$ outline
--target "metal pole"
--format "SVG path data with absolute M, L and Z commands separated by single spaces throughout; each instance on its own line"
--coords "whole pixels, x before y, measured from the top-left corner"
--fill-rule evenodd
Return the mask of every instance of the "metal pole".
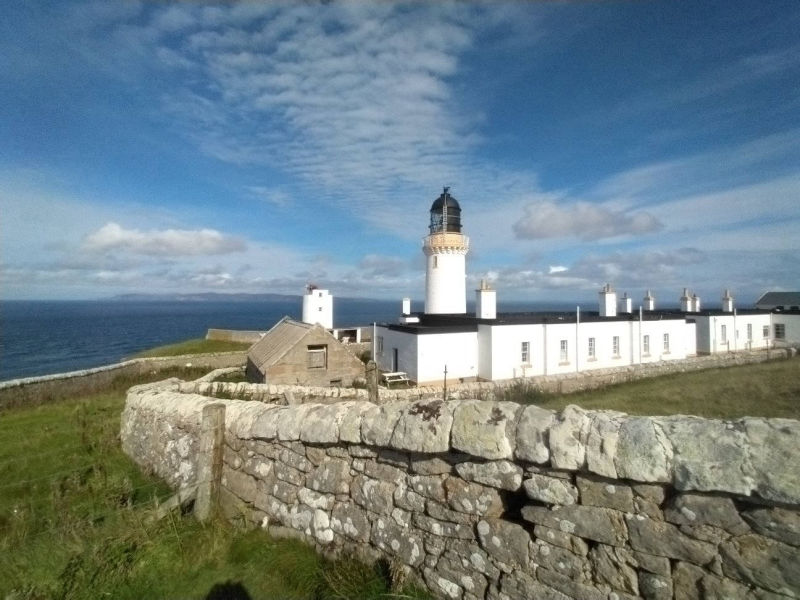
M 447 400 L 447 365 L 445 365 L 444 370 L 444 379 L 443 396 L 443 400 Z

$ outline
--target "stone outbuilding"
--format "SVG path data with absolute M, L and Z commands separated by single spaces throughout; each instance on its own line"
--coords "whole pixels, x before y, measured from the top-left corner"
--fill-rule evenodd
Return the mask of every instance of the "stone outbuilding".
M 342 345 L 335 337 L 319 324 L 309 324 L 296 321 L 285 316 L 248 350 L 246 370 L 247 381 L 258 383 L 291 384 L 322 386 L 351 386 L 354 379 L 364 375 L 364 364 Z

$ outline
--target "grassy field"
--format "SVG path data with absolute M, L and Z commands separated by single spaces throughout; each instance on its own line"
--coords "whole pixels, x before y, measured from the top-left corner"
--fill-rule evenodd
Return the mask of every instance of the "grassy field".
M 296 541 L 272 539 L 263 531 L 241 532 L 220 523 L 200 524 L 190 516 L 176 514 L 154 523 L 147 521 L 156 502 L 172 494 L 160 481 L 146 476 L 121 452 L 118 441 L 119 421 L 125 391 L 131 380 L 118 380 L 110 389 L 93 395 L 30 408 L 8 409 L 0 417 L 0 598 L 28 599 L 129 598 L 280 598 L 303 599 L 429 597 L 414 589 L 399 590 L 400 595 L 391 595 L 386 573 L 378 566 L 368 566 L 349 560 L 330 562 L 318 556 L 312 548 Z M 157 380 L 173 375 L 197 378 L 197 372 L 159 372 Z
M 800 418 L 800 357 L 764 363 L 665 376 L 610 386 L 602 389 L 563 395 L 541 394 L 529 385 L 521 384 L 508 390 L 504 398 L 516 402 L 531 403 L 556 410 L 573 403 L 587 409 L 609 409 L 637 415 L 658 415 L 687 414 L 715 418 L 734 418 L 749 416 Z
M 211 353 L 247 350 L 252 344 L 248 343 L 219 340 L 209 340 L 202 338 L 196 338 L 173 344 L 161 346 L 143 351 L 134 355 L 129 358 L 140 358 L 165 357 L 195 354 L 204 354 Z

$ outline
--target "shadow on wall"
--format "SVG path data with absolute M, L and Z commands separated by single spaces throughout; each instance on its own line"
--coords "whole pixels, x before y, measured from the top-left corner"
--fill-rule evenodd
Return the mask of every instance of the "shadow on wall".
M 204 600 L 252 600 L 245 587 L 240 582 L 227 581 L 227 582 L 215 584 L 209 591 Z

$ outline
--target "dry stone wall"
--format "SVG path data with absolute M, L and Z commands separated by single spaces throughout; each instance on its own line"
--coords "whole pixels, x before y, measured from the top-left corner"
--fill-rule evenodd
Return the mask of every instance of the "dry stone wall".
M 589 600 L 725 598 L 771 600 L 800 596 L 800 421 L 754 418 L 725 421 L 685 417 L 632 417 L 620 413 L 587 411 L 571 406 L 559 412 L 505 402 L 471 400 L 370 403 L 351 399 L 337 403 L 287 406 L 232 400 L 219 400 L 181 391 L 181 382 L 169 381 L 130 390 L 122 420 L 122 446 L 133 458 L 177 487 L 197 483 L 196 445 L 202 407 L 219 401 L 227 407 L 221 504 L 228 519 L 307 539 L 329 553 L 343 551 L 390 558 L 397 572 L 415 573 L 440 597 L 458 599 L 520 599 Z

